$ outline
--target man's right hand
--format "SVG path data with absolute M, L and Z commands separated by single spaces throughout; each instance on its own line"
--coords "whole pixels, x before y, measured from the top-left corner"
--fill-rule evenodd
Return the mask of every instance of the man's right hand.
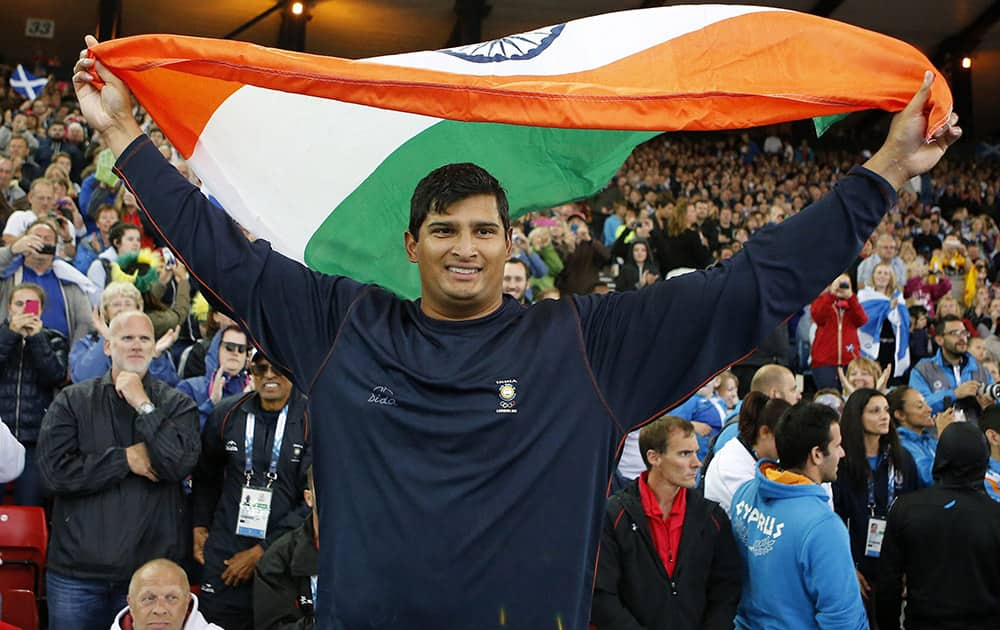
M 138 443 L 125 449 L 128 464 L 130 471 L 137 475 L 144 477 L 154 482 L 160 481 L 152 466 L 145 443 Z
M 961 384 L 954 390 L 956 398 L 963 398 L 975 396 L 981 385 L 978 381 L 971 380 L 973 381 L 968 381 Z
M 28 250 L 38 253 L 45 244 L 41 237 L 35 234 L 25 234 L 11 244 L 11 252 L 15 255 L 25 254 Z
M 141 135 L 141 131 L 131 112 L 131 93 L 124 83 L 95 59 L 88 57 L 88 49 L 99 44 L 95 37 L 89 35 L 84 38 L 87 48 L 82 51 L 74 68 L 73 83 L 81 110 L 91 128 L 99 132 L 117 158 L 133 140 Z M 94 85 L 95 74 L 105 84 L 99 88 Z
M 28 313 L 20 313 L 10 317 L 9 327 L 13 332 L 26 337 L 36 334 L 41 331 L 42 327 L 41 319 L 36 315 Z
M 204 549 L 206 543 L 209 536 L 209 530 L 205 527 L 195 527 L 193 530 L 193 557 L 198 563 L 203 565 L 205 564 Z

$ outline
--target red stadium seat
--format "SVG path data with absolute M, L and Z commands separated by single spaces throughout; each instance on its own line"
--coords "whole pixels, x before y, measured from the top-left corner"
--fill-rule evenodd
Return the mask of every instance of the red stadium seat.
M 23 630 L 39 630 L 39 615 L 33 591 L 21 589 L 0 591 L 0 621 Z
M 26 589 L 41 594 L 43 582 L 42 575 L 45 566 L 48 536 L 45 514 L 43 508 L 37 507 L 2 505 L 0 509 L 0 590 Z

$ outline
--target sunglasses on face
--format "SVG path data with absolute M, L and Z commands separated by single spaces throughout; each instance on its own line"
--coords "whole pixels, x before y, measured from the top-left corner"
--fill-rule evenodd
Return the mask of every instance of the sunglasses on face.
M 263 363 L 255 363 L 250 366 L 250 371 L 254 376 L 261 377 L 266 376 L 270 372 L 276 376 L 280 376 L 280 374 L 271 364 Z
M 231 342 L 222 342 L 222 346 L 225 350 L 229 352 L 233 352 L 243 354 L 247 352 L 249 347 L 247 344 L 239 344 Z

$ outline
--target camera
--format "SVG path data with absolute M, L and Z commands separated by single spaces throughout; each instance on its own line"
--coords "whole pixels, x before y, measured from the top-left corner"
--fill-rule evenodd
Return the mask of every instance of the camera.
M 838 283 L 838 289 L 845 290 L 847 290 L 851 288 L 851 286 L 849 282 L 845 281 Z
M 56 246 L 53 244 L 44 244 L 38 251 L 39 254 L 46 255 L 56 255 Z
M 979 393 L 994 399 L 995 400 L 1000 400 L 1000 383 L 996 383 L 992 384 L 983 384 L 980 389 Z

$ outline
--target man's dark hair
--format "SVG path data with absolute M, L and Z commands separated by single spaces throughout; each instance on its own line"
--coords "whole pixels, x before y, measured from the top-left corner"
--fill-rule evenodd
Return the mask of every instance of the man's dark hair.
M 110 243 L 117 250 L 125 233 L 131 230 L 141 231 L 138 226 L 131 223 L 119 221 L 109 228 L 108 237 Z
M 908 307 L 908 311 L 911 319 L 916 319 L 922 316 L 926 316 L 928 313 L 927 309 L 923 306 L 918 304 Z
M 676 416 L 664 415 L 642 428 L 639 434 L 639 448 L 643 462 L 647 469 L 651 469 L 651 465 L 646 456 L 647 450 L 653 450 L 658 453 L 666 452 L 668 445 L 669 434 L 676 430 L 681 432 L 684 437 L 690 436 L 694 431 L 694 426 L 690 421 Z
M 809 402 L 799 402 L 784 413 L 776 426 L 775 441 L 781 467 L 785 469 L 798 469 L 805 465 L 814 447 L 819 447 L 824 454 L 828 454 L 831 437 L 831 424 L 839 422 L 837 412 L 825 405 Z
M 509 205 L 505 191 L 496 178 L 482 168 L 472 163 L 458 163 L 445 165 L 431 172 L 418 183 L 411 199 L 409 232 L 415 240 L 419 239 L 419 230 L 429 214 L 440 214 L 453 204 L 470 197 L 478 195 L 491 195 L 495 197 L 505 235 L 510 228 Z
M 979 425 L 985 435 L 986 430 L 992 430 L 999 434 L 1000 434 L 1000 405 L 990 405 L 983 413 L 979 421 Z
M 504 262 L 511 264 L 520 264 L 524 268 L 525 272 L 525 277 L 529 279 L 531 278 L 531 274 L 530 269 L 527 263 L 523 260 L 519 258 L 515 257 L 511 257 Z
M 949 322 L 958 322 L 962 323 L 962 319 L 954 314 L 946 314 L 948 315 L 943 315 L 938 318 L 936 329 L 936 335 L 942 335 L 944 332 L 945 323 Z M 963 325 L 964 328 L 964 322 Z

